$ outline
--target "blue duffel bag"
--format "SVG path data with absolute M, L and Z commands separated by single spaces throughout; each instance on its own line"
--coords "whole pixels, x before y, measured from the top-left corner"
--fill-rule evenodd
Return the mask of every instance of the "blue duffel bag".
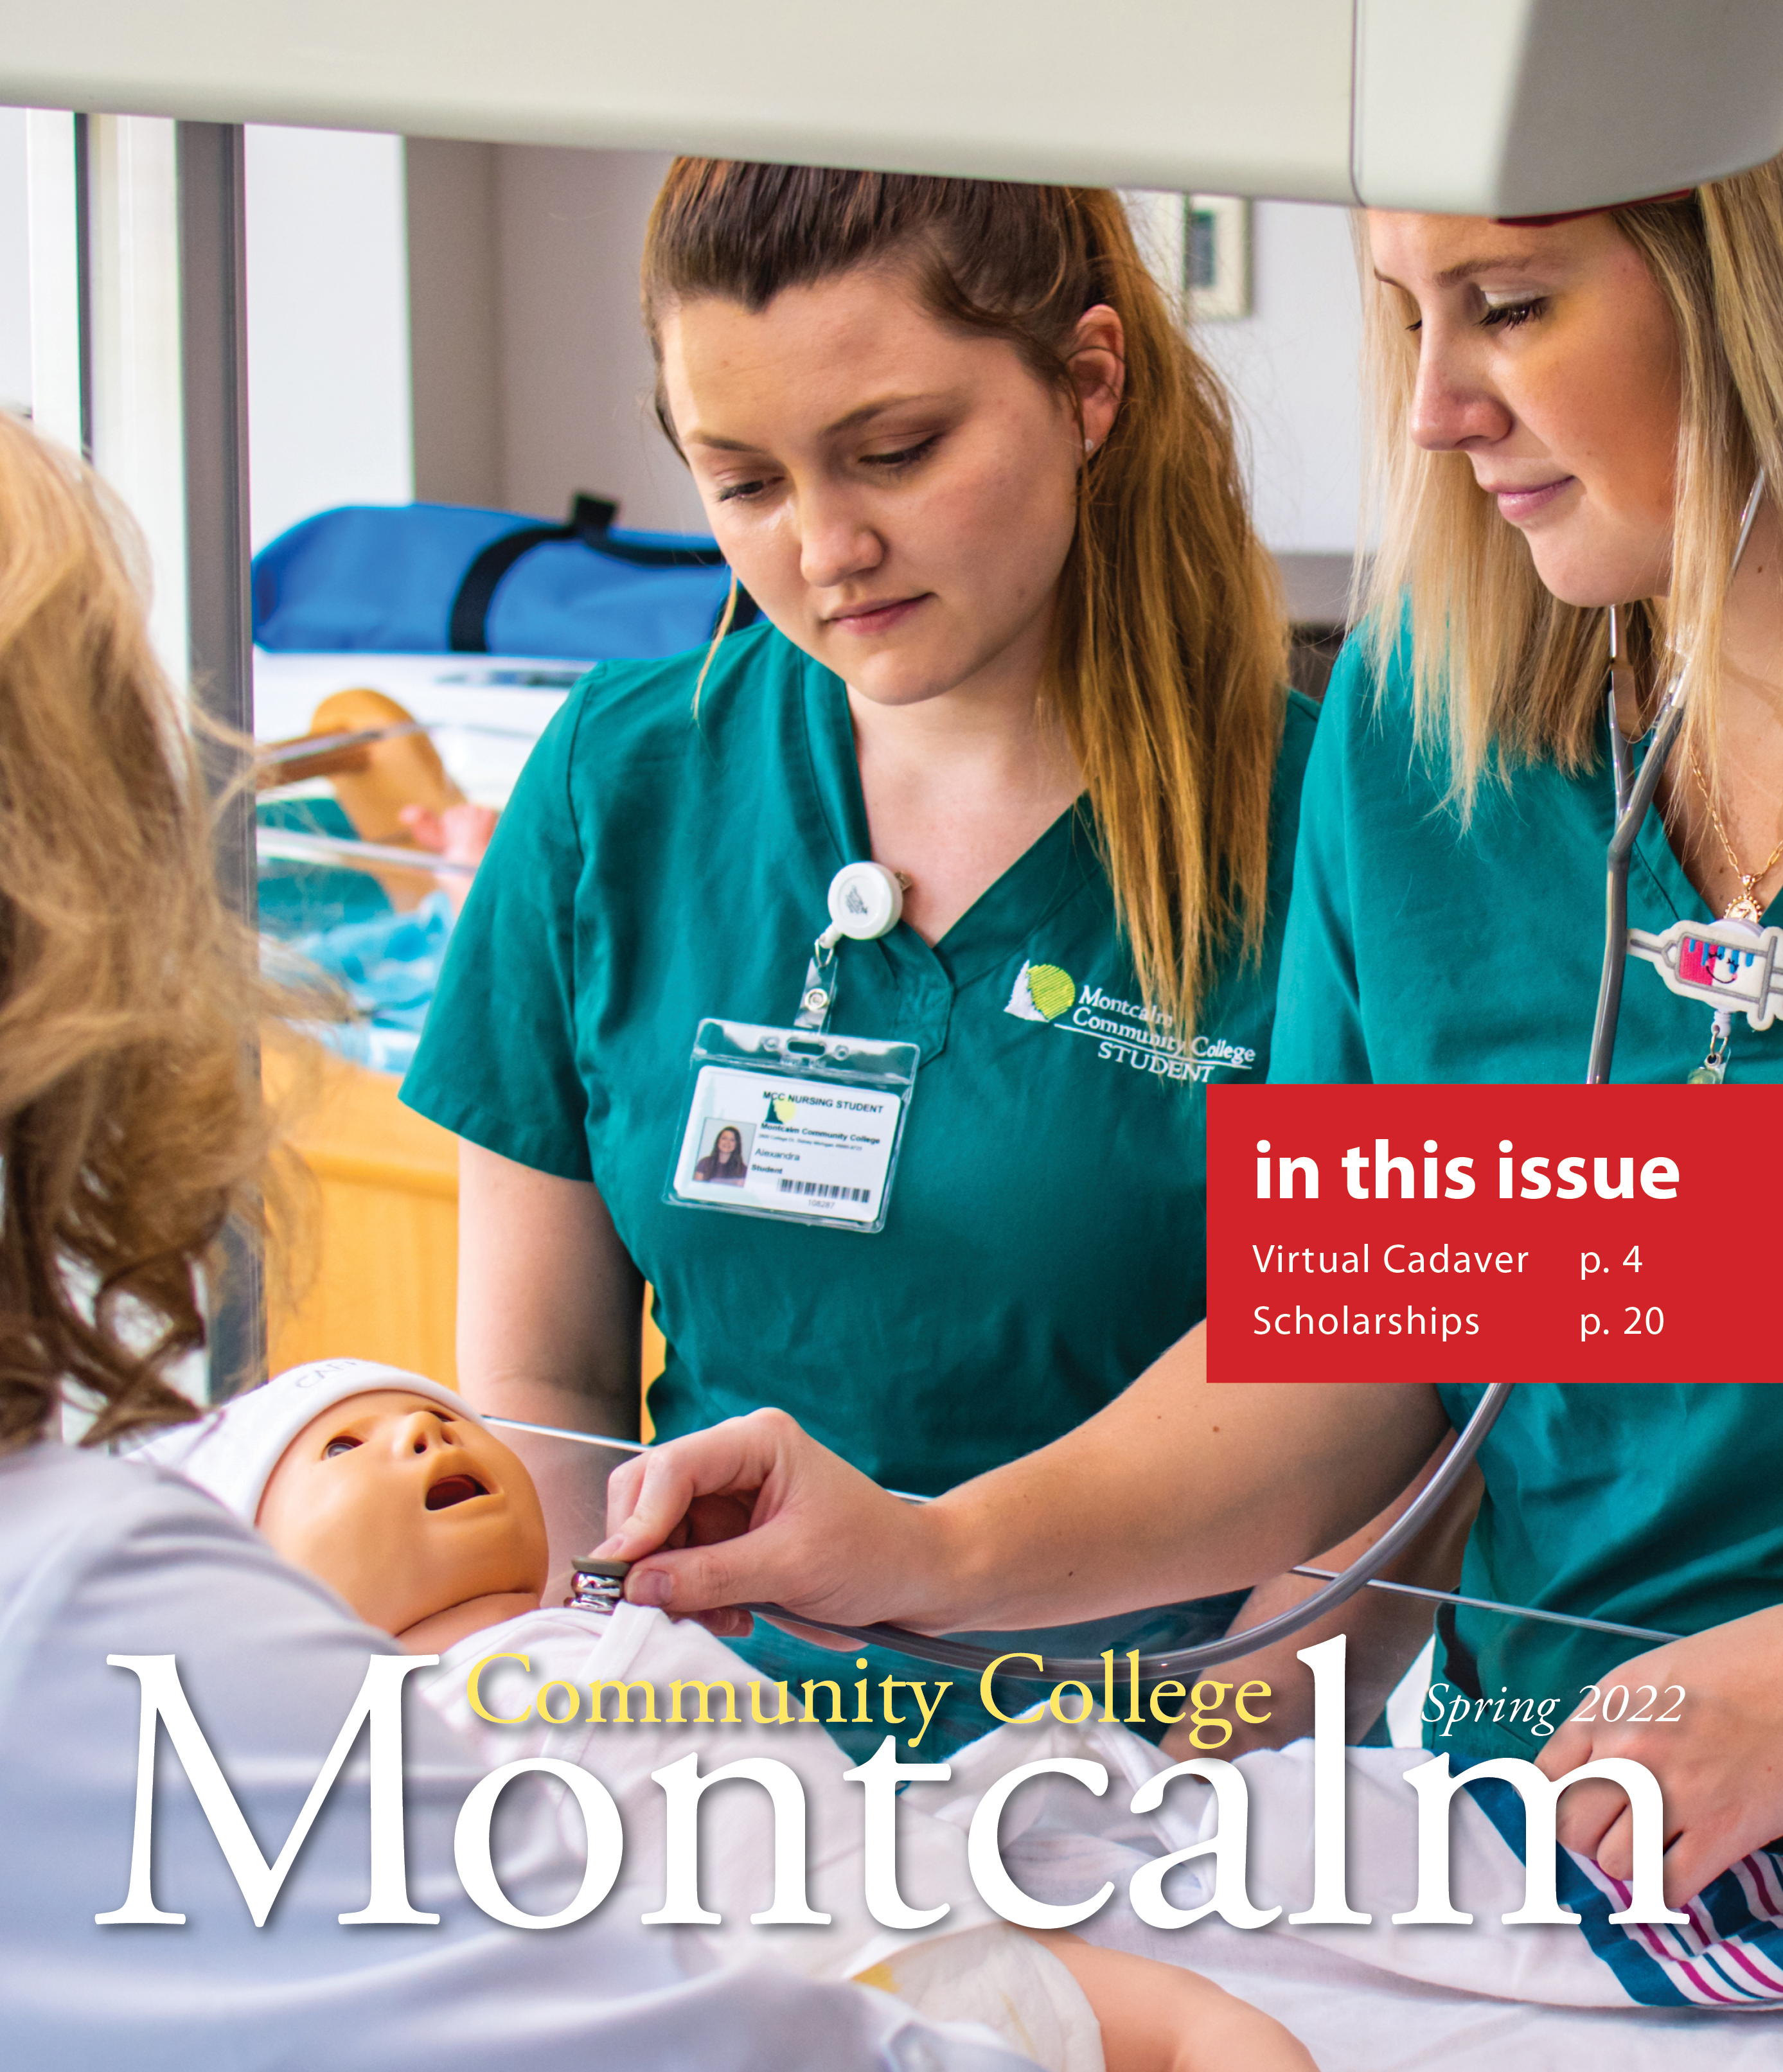
M 269 543 L 253 561 L 253 637 L 257 646 L 273 652 L 468 652 L 590 661 L 672 655 L 710 639 L 721 619 L 730 587 L 730 572 L 709 537 L 615 530 L 616 506 L 606 500 L 578 495 L 566 524 L 552 526 L 516 513 L 439 504 L 345 507 L 306 519 Z M 756 616 L 754 602 L 739 591 L 732 625 L 740 627 Z

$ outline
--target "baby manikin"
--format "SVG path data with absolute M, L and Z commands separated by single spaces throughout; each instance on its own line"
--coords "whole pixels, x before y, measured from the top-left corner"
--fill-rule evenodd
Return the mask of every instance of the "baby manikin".
M 1013 2046 L 1058 2072 L 1197 2072 L 1241 2064 L 1255 2072 L 1312 2072 L 1308 2055 L 1280 2024 L 1190 1972 L 1060 1936 L 1040 1940 L 1000 1921 L 981 1901 L 968 1873 L 964 1830 L 901 1797 L 897 1810 L 897 1888 L 908 1908 L 946 1912 L 922 1929 L 886 1930 L 865 1901 L 864 1787 L 843 1780 L 850 1760 L 794 1700 L 794 1724 L 755 1724 L 750 1689 L 758 1673 L 700 1626 L 623 1602 L 610 1614 L 543 1603 L 548 1566 L 545 1521 L 528 1469 L 453 1392 L 412 1374 L 362 1361 L 328 1360 L 295 1369 L 151 1443 L 142 1456 L 187 1476 L 262 1531 L 279 1552 L 331 1587 L 362 1619 L 440 1663 L 412 1684 L 496 1766 L 540 1754 L 578 1764 L 605 1786 L 619 1810 L 624 1835 L 623 1867 L 603 1909 L 643 1917 L 664 1905 L 667 1794 L 651 1774 L 693 1756 L 700 1776 L 741 1760 L 769 1758 L 792 1770 L 803 1786 L 807 1906 L 829 1922 L 752 1926 L 776 1897 L 773 1802 L 760 1782 L 731 1778 L 702 1794 L 697 1816 L 700 1906 L 722 1918 L 696 1932 L 818 1978 L 856 1979 L 892 1992 L 934 2019 L 984 2021 Z M 578 1848 L 581 1815 L 559 1783 L 534 1780 L 516 1788 L 559 1791 Z M 780 1692 L 764 1684 L 762 1708 L 773 1721 Z M 1030 1758 L 1015 1743 L 995 1774 Z M 601 1688 L 602 1723 L 592 1718 L 594 1687 Z M 735 1692 L 736 1724 L 721 1688 Z

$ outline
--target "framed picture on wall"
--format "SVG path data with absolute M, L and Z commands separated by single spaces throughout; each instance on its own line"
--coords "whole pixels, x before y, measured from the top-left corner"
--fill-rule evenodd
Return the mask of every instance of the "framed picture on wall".
M 1189 315 L 1195 322 L 1230 320 L 1251 314 L 1251 224 L 1250 200 L 1243 197 L 1193 194 L 1184 196 L 1183 282 Z

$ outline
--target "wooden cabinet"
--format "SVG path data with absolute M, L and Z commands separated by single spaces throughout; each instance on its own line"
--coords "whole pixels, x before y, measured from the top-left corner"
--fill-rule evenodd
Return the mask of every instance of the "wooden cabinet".
M 269 1279 L 269 1371 L 327 1356 L 350 1355 L 390 1363 L 456 1387 L 455 1333 L 458 1185 L 457 1138 L 399 1104 L 399 1078 L 331 1060 L 323 1066 L 314 1096 L 299 1098 L 290 1137 L 310 1176 L 297 1254 L 290 1262 L 273 1261 Z M 663 1344 L 651 1317 L 647 1290 L 642 1382 L 646 1389 L 663 1366 Z M 276 1098 L 290 1098 L 294 1074 L 269 1054 L 266 1079 Z
M 399 1104 L 397 1077 L 331 1061 L 314 1099 L 301 1098 L 290 1138 L 309 1172 L 294 1258 L 273 1262 L 269 1276 L 269 1363 L 271 1372 L 322 1357 L 347 1355 L 390 1363 L 455 1387 L 458 1178 L 457 1138 Z M 269 1086 L 282 1098 L 289 1096 L 290 1074 L 269 1061 Z

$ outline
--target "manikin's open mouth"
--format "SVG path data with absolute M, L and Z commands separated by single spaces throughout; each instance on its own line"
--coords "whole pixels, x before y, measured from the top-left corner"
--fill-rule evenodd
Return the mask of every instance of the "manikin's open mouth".
M 454 1474 L 442 1478 L 429 1488 L 425 1499 L 425 1507 L 431 1511 L 444 1509 L 488 1493 L 484 1485 L 469 1474 Z

